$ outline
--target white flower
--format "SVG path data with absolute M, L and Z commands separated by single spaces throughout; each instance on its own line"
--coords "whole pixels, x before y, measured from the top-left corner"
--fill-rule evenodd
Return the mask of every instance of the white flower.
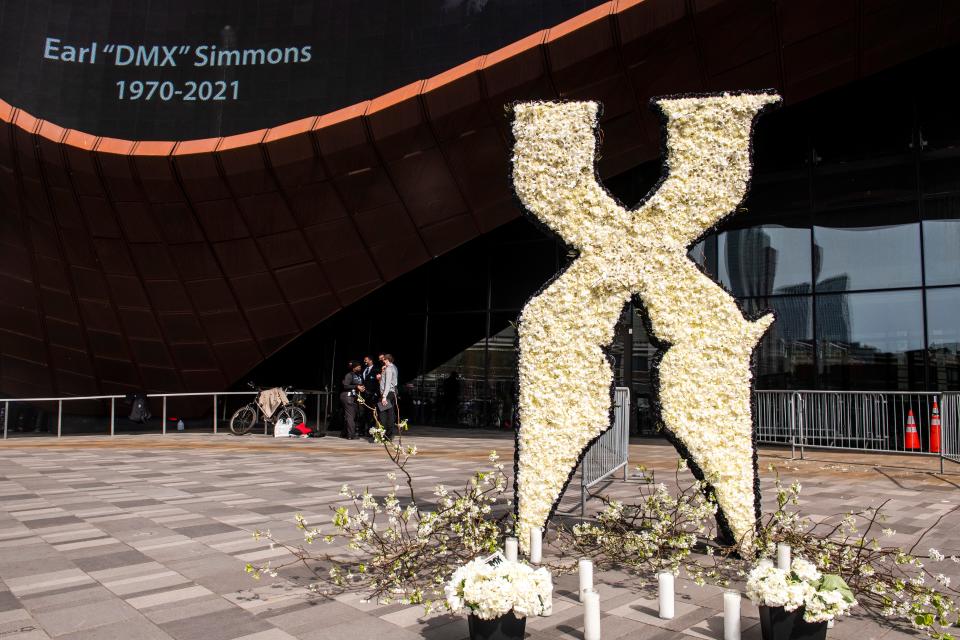
M 811 582 L 815 582 L 821 578 L 821 574 L 817 569 L 816 565 L 800 557 L 795 557 L 791 564 L 791 571 L 801 580 Z
M 513 182 L 524 206 L 579 251 L 579 257 L 523 310 L 519 327 L 520 432 L 518 442 L 518 537 L 526 549 L 530 527 L 542 527 L 585 446 L 609 426 L 611 369 L 603 349 L 613 341 L 614 328 L 625 304 L 639 293 L 657 338 L 671 345 L 659 366 L 661 416 L 666 429 L 682 442 L 710 482 L 726 521 L 745 548 L 751 545 L 756 522 L 755 477 L 750 398 L 750 359 L 755 346 L 772 321 L 772 315 L 753 322 L 746 320 L 733 298 L 689 261 L 686 247 L 738 206 L 750 177 L 749 143 L 752 120 L 762 106 L 780 99 L 764 93 L 660 100 L 658 104 L 667 117 L 668 177 L 644 204 L 632 212 L 620 207 L 596 181 L 594 173 L 598 105 L 594 102 L 524 103 L 514 107 Z
M 447 605 L 451 611 L 457 612 L 465 608 L 482 619 L 493 619 L 512 611 L 517 618 L 541 615 L 552 606 L 552 579 L 550 573 L 544 568 L 535 569 L 524 563 L 503 560 L 494 566 L 479 558 L 457 569 L 444 587 Z
M 856 605 L 856 601 L 848 602 L 839 590 L 819 590 L 813 592 L 805 603 L 804 620 L 808 622 L 825 622 L 846 614 L 852 607 Z
M 793 611 L 804 606 L 804 620 L 811 622 L 828 621 L 845 614 L 858 603 L 852 600 L 848 601 L 839 589 L 826 589 L 821 587 L 825 582 L 822 575 L 812 563 L 801 558 L 795 558 L 792 563 L 790 573 L 773 566 L 757 566 L 748 574 L 746 592 L 752 601 L 759 606 L 783 607 L 786 611 Z
M 746 588 L 746 593 L 751 600 L 758 605 L 782 607 L 789 612 L 801 607 L 815 590 L 809 583 L 802 581 L 793 581 L 787 572 L 774 566 L 757 566 L 749 573 Z
M 930 560 L 937 562 L 944 560 L 945 556 L 935 548 L 929 548 L 928 553 Z

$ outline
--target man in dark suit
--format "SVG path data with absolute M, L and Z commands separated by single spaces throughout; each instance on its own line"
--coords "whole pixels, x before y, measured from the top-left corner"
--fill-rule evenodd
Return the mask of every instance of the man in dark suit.
M 365 436 L 369 433 L 369 429 L 373 427 L 375 423 L 374 416 L 379 394 L 378 367 L 375 366 L 373 359 L 369 356 L 363 357 L 363 367 L 360 374 L 362 383 L 365 389 L 361 394 L 366 406 L 360 407 L 359 416 L 360 414 L 359 424 Z
M 356 419 L 358 406 L 357 395 L 363 393 L 365 389 L 360 375 L 361 369 L 360 363 L 353 361 L 348 362 L 349 369 L 342 380 L 342 390 L 340 394 L 340 400 L 343 408 L 345 425 L 346 430 L 345 437 L 352 440 L 357 438 L 356 429 Z

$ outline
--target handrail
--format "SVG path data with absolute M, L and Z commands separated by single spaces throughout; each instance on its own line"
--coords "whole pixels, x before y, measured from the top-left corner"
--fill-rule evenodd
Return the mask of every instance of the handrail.
M 8 436 L 11 403 L 32 403 L 57 402 L 57 437 L 62 437 L 63 409 L 63 402 L 109 400 L 110 407 L 109 436 L 115 435 L 116 419 L 116 400 L 125 398 L 132 394 L 104 394 L 106 395 L 12 398 L 0 398 L 0 403 L 3 407 L 3 439 L 7 440 Z M 190 392 L 168 393 L 151 393 L 143 394 L 148 399 L 162 399 L 161 433 L 165 435 L 167 431 L 167 399 L 185 397 L 213 397 L 213 410 L 212 419 L 213 433 L 218 433 L 218 417 L 217 413 L 218 401 L 221 396 L 254 396 L 259 392 L 256 390 L 240 391 Z M 316 421 L 320 424 L 320 398 L 325 395 L 326 399 L 324 415 L 329 416 L 331 407 L 330 402 L 333 392 L 328 389 L 319 390 L 307 389 L 290 389 L 290 394 L 317 395 Z
M 111 395 L 79 396 L 39 397 L 23 397 L 0 398 L 0 402 L 44 402 L 119 399 L 126 398 L 129 394 L 115 394 Z M 254 395 L 259 392 L 253 390 L 247 391 L 232 391 L 198 392 L 158 393 L 151 393 L 143 394 L 148 398 L 206 396 L 216 395 L 220 396 L 237 395 Z M 329 390 L 295 389 L 289 393 L 320 394 L 329 393 Z

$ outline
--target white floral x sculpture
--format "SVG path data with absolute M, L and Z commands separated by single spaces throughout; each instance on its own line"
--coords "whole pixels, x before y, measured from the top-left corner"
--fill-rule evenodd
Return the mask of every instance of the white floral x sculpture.
M 656 103 L 666 118 L 666 177 L 637 210 L 626 210 L 605 191 L 595 177 L 596 131 L 599 108 L 597 102 L 533 102 L 514 105 L 513 185 L 524 206 L 579 253 L 570 266 L 524 307 L 520 322 L 520 424 L 517 471 L 518 537 L 526 546 L 530 528 L 544 526 L 587 445 L 610 426 L 612 370 L 604 351 L 612 342 L 615 325 L 626 303 L 637 294 L 646 309 L 653 337 L 664 348 L 658 369 L 658 398 L 662 425 L 695 473 L 714 487 L 721 527 L 747 548 L 752 544 L 758 510 L 750 396 L 752 351 L 774 318 L 769 314 L 755 320 L 746 319 L 732 296 L 700 271 L 687 255 L 688 247 L 734 211 L 745 195 L 751 173 L 750 150 L 752 123 L 761 109 L 780 100 L 772 93 L 744 93 L 659 99 Z

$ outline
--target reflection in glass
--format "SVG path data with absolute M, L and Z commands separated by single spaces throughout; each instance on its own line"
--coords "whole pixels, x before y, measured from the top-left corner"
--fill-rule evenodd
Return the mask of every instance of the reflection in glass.
M 865 289 L 919 286 L 921 282 L 921 268 L 919 223 L 904 221 L 913 214 L 899 209 L 879 211 L 872 209 L 862 212 L 832 212 L 820 214 L 814 232 L 818 262 L 817 292 Z
M 515 322 L 516 314 L 508 313 L 491 315 L 491 334 L 462 349 L 409 384 L 406 390 L 415 423 L 449 426 L 495 428 L 511 428 L 514 418 L 517 362 Z M 440 356 L 439 343 L 447 343 L 452 348 L 460 348 L 444 337 L 458 333 L 484 336 L 484 314 L 431 315 L 428 355 L 432 363 Z
M 812 297 L 807 295 L 742 300 L 741 305 L 748 316 L 755 317 L 769 310 L 775 313 L 777 319 L 758 345 L 755 360 L 756 389 L 808 389 L 814 386 L 814 361 Z
M 769 224 L 750 228 L 731 230 L 720 234 L 718 238 L 718 280 L 736 296 L 766 296 L 774 294 L 810 292 L 811 275 L 810 230 L 806 228 L 773 224 Z
M 488 425 L 495 428 L 512 429 L 517 418 L 518 403 L 517 390 L 517 370 L 518 365 L 517 336 L 514 324 L 508 324 L 505 328 L 493 334 L 488 342 L 490 405 Z
M 923 228 L 924 252 L 926 285 L 960 284 L 960 231 L 960 207 L 956 206 L 954 198 L 938 198 L 928 200 L 925 207 L 925 219 L 922 224 Z
M 927 290 L 927 313 L 928 349 L 931 380 L 931 389 L 942 390 L 956 390 L 960 389 L 960 332 L 960 288 L 948 288 Z
M 713 277 L 717 273 L 716 262 L 716 237 L 712 235 L 701 240 L 690 247 L 687 254 L 689 258 L 705 272 Z
M 651 369 L 656 353 L 656 348 L 651 342 L 644 323 L 643 312 L 640 307 L 634 307 L 631 315 L 632 335 L 632 362 L 630 388 L 635 420 L 632 428 L 639 434 L 650 435 L 656 433 L 656 428 L 653 411 L 653 395 Z
M 914 390 L 923 388 L 923 352 L 924 344 L 921 295 L 919 290 L 851 294 L 819 295 L 816 299 L 816 324 L 821 388 L 830 389 Z
M 648 395 L 652 393 L 650 370 L 657 348 L 652 344 L 646 330 L 642 310 L 637 306 L 632 315 L 632 389 L 635 394 Z

